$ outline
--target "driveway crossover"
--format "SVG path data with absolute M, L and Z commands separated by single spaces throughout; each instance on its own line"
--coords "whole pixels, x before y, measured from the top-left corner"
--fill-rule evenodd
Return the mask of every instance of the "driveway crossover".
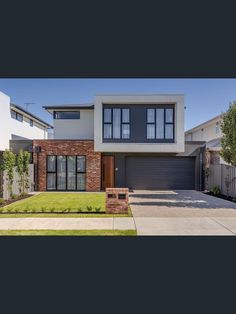
M 182 190 L 180 191 L 135 191 L 130 194 L 130 203 L 136 226 L 138 235 L 236 235 L 236 204 L 228 201 L 204 194 L 197 191 Z

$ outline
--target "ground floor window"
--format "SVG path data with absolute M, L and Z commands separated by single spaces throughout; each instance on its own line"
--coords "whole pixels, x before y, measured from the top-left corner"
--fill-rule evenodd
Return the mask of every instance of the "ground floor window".
M 59 156 L 51 155 L 47 157 L 47 190 L 54 190 L 63 191 L 67 190 L 72 191 L 82 191 L 86 190 L 86 156 Z

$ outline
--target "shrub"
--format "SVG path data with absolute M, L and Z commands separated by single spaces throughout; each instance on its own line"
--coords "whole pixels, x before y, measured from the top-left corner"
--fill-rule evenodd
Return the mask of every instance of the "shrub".
M 96 207 L 95 210 L 96 212 L 100 212 L 101 208 L 102 207 Z
M 11 197 L 13 199 L 17 199 L 18 197 L 18 195 L 14 194 L 12 194 Z
M 28 195 L 28 193 L 24 192 L 23 192 L 19 194 L 21 195 L 19 196 L 23 197 Z
M 9 198 L 9 196 L 12 197 L 13 182 L 14 176 L 14 168 L 16 160 L 16 155 L 12 152 L 7 150 L 3 152 L 3 153 L 0 165 L 0 170 L 5 171 L 6 171 L 7 192 L 7 201 Z
M 213 186 L 211 190 L 209 191 L 214 195 L 219 195 L 221 192 L 219 187 L 217 186 Z
M 0 205 L 3 205 L 5 202 L 3 198 L 0 198 Z
M 25 193 L 25 191 L 28 191 L 29 185 L 29 169 L 30 157 L 30 153 L 27 151 L 23 151 L 22 148 L 19 152 L 19 153 L 16 160 L 17 162 L 17 171 L 19 175 L 19 191 Z
M 234 100 L 230 105 L 228 110 L 227 111 L 223 116 L 223 117 L 221 125 L 222 134 L 221 145 L 222 148 L 220 152 L 221 157 L 228 163 L 232 165 L 232 166 L 236 166 L 236 147 L 235 134 L 236 136 L 235 130 L 236 110 L 236 103 Z
M 89 212 L 92 211 L 92 206 L 88 206 L 86 207 Z
M 47 211 L 46 207 L 42 207 L 41 210 L 42 214 L 43 213 Z

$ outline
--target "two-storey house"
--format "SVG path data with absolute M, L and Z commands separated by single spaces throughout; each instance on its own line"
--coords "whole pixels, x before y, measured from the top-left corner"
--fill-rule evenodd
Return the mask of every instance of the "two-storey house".
M 48 139 L 48 129 L 54 128 L 52 126 L 38 117 L 21 107 L 10 102 L 10 97 L 4 93 L 0 92 L 0 147 L 0 151 L 11 148 L 11 141 L 17 143 L 17 141 L 24 141 L 36 139 Z
M 221 164 L 219 163 L 225 164 L 225 161 L 220 157 L 219 153 L 221 149 L 221 140 L 223 133 L 222 135 L 221 125 L 223 117 L 223 113 L 205 122 L 198 125 L 191 129 L 186 131 L 185 134 L 185 140 L 187 144 L 189 140 L 193 143 L 200 141 L 204 143 L 206 151 L 208 157 L 207 158 L 211 164 Z
M 37 189 L 41 191 L 99 191 L 109 187 L 127 187 L 131 189 L 198 189 L 199 159 L 193 154 L 186 155 L 185 151 L 184 130 L 184 95 L 96 95 L 93 104 L 67 105 L 59 106 L 55 105 L 45 106 L 46 110 L 53 115 L 54 123 L 54 140 L 33 140 L 34 149 L 35 177 Z

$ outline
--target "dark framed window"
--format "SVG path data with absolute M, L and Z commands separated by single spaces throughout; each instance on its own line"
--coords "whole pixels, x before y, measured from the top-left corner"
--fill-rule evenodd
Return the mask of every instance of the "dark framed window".
M 174 140 L 174 108 L 148 108 L 147 111 L 147 139 L 154 140 Z
M 77 186 L 77 190 L 81 190 L 82 191 L 86 189 L 86 160 L 85 156 L 77 156 Z
M 23 115 L 13 110 L 11 110 L 11 116 L 12 118 L 17 120 L 21 122 L 23 122 Z
M 33 127 L 34 123 L 32 119 L 30 119 L 30 126 Z
M 51 155 L 47 157 L 47 190 L 54 190 L 63 191 L 67 190 L 72 191 L 82 191 L 86 190 L 86 156 L 59 156 Z
M 56 172 L 56 156 L 47 156 L 47 190 L 56 190 Z
M 103 113 L 103 138 L 106 139 L 130 139 L 130 109 L 128 108 L 104 108 Z
M 54 119 L 80 119 L 80 111 L 54 111 L 54 115 L 53 113 Z

